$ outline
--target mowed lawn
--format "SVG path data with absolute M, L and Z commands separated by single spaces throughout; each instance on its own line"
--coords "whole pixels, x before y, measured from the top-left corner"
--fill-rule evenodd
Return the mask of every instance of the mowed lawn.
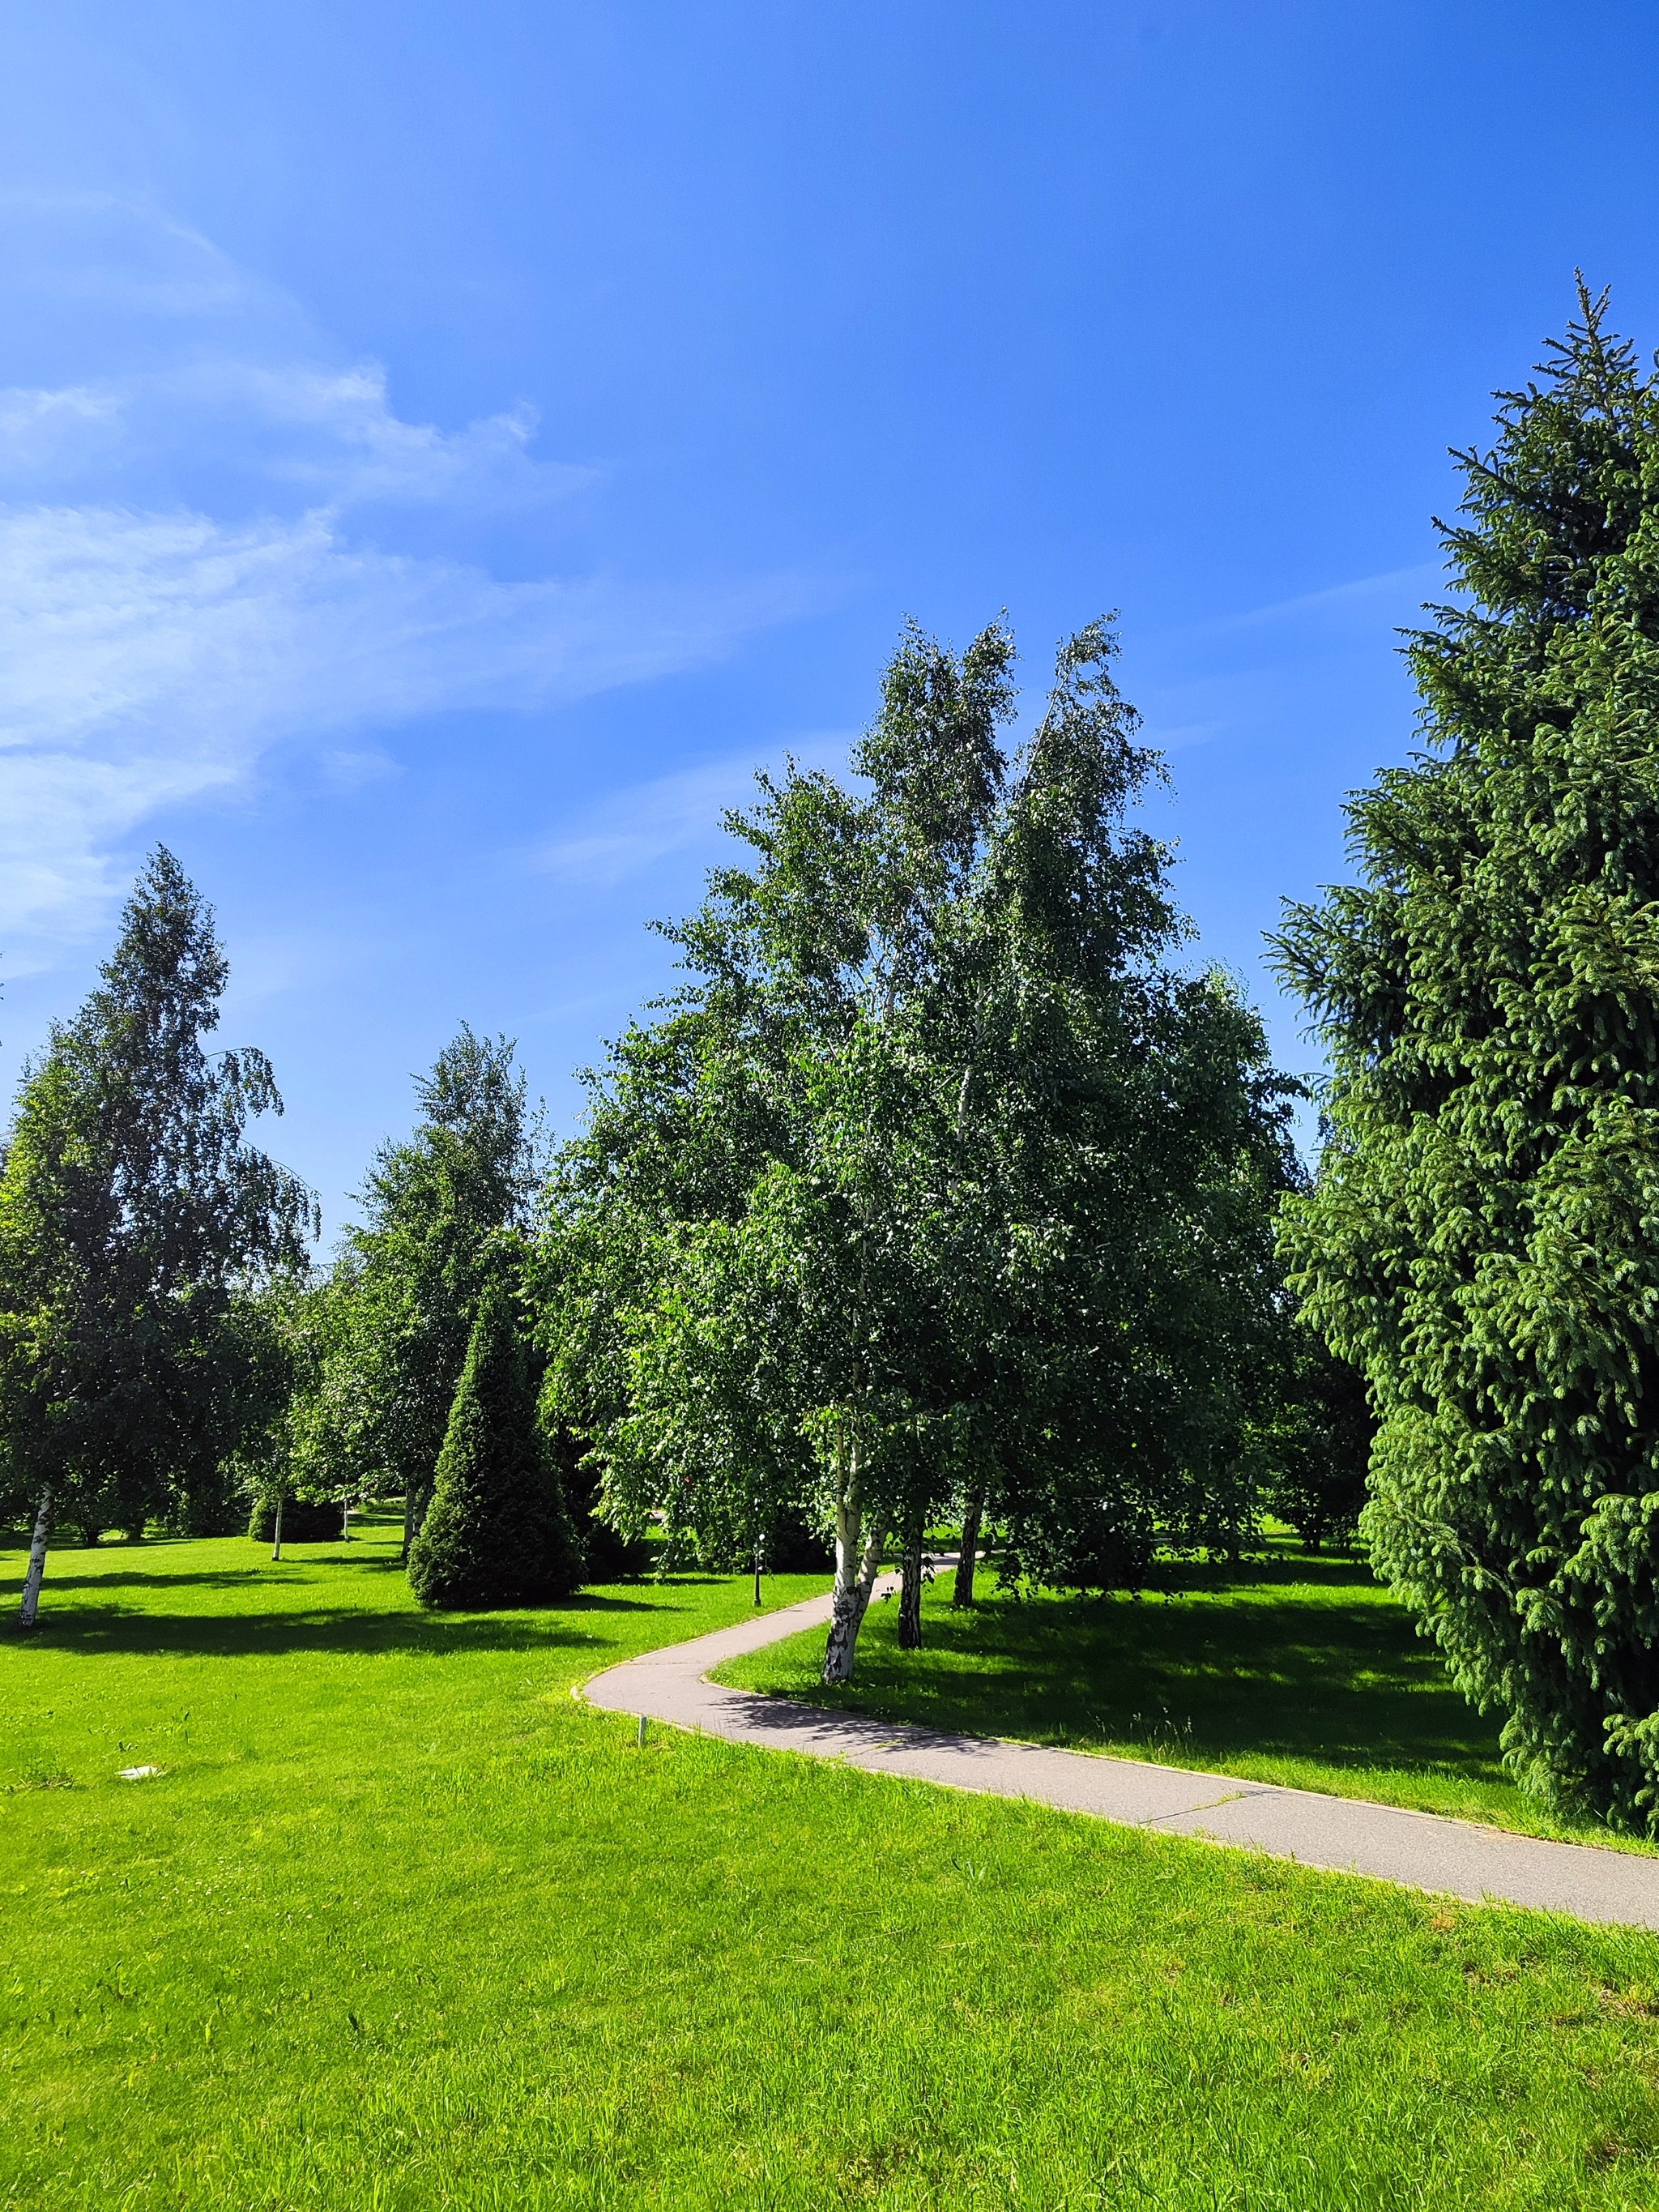
M 246 1540 L 55 1553 L 37 1637 L 3 1632 L 3 2090 L 0 2203 L 45 2207 L 995 2207 L 1275 2208 L 1650 2207 L 1659 2203 L 1659 1938 L 1420 1898 L 1161 1837 L 672 1734 L 585 1710 L 570 1687 L 610 1660 L 748 1613 L 741 1578 L 617 1588 L 546 1613 L 428 1618 L 411 1606 L 386 1527 L 348 1545 L 297 1547 L 279 1569 Z M 864 1664 L 878 1674 L 886 1627 L 878 1615 Z M 14 1603 L 22 1561 L 10 1553 L 0 1599 Z M 810 1587 L 779 1579 L 773 1603 Z
M 1556 1817 L 1517 1788 L 1501 1766 L 1496 1723 L 1480 1716 L 1451 1685 L 1436 1644 L 1417 1635 L 1409 1617 L 1357 1557 L 1311 1555 L 1287 1539 L 1262 1560 L 1165 1569 L 1168 1589 L 1137 1598 L 1012 1597 L 981 1571 L 978 1607 L 954 1612 L 949 1570 L 927 1589 L 924 1649 L 899 1651 L 893 1603 L 874 1606 L 860 1638 L 855 1683 L 830 1691 L 817 1681 L 823 1638 L 801 1635 L 720 1669 L 721 1681 L 936 1726 L 1218 1771 L 1650 1854 L 1654 1846 L 1612 1835 L 1596 1821 Z

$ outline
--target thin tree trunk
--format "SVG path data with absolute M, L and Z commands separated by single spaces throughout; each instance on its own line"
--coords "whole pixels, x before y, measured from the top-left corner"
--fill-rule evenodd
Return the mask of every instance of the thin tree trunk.
M 418 1536 L 428 1508 L 432 1493 L 432 1485 L 416 1483 L 407 1486 L 405 1493 L 405 1526 L 402 1555 L 404 1563 L 407 1564 L 412 1547 Z
M 35 1625 L 52 1516 L 53 1494 L 50 1483 L 43 1487 L 34 1525 L 21 1609 L 20 1624 L 25 1630 Z
M 975 1606 L 975 1579 L 983 1506 L 983 1486 L 975 1486 L 968 1495 L 964 1505 L 960 1553 L 953 1583 L 952 1608 L 972 1608 Z
M 762 1585 L 763 1559 L 761 1547 L 757 1541 L 753 1556 L 754 1591 L 754 1605 L 756 1608 L 761 1607 L 763 1603 Z
M 282 1554 L 283 1506 L 284 1501 L 280 1492 L 276 1503 L 274 1526 L 273 1562 L 280 1561 Z
M 907 1533 L 901 1556 L 901 1589 L 896 1643 L 901 1650 L 918 1650 L 922 1643 L 921 1594 L 924 1574 L 921 1528 L 917 1525 Z
M 856 1444 L 849 1448 L 842 1472 L 836 1506 L 836 1570 L 831 1619 L 821 1679 L 827 1684 L 844 1682 L 852 1677 L 858 1637 L 880 1562 L 882 1530 L 873 1528 L 865 1538 L 857 1452 Z

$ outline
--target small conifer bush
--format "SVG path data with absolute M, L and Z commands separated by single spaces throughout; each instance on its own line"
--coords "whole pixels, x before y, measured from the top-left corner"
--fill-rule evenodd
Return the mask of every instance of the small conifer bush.
M 409 1556 L 410 1584 L 422 1605 L 447 1608 L 490 1607 L 549 1602 L 571 1592 L 580 1580 L 582 1559 L 537 1412 L 537 1391 L 507 1293 L 498 1283 L 487 1286 L 481 1301 L 438 1462 L 433 1500 Z

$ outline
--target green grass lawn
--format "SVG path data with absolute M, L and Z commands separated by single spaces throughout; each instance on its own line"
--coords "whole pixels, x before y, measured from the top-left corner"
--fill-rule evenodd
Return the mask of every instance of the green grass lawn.
M 1355 2212 L 1355 2208 L 1638 2208 L 1659 2203 L 1659 1938 L 1436 1901 L 1167 1838 L 655 1729 L 641 1752 L 631 1723 L 574 1702 L 571 1686 L 610 1660 L 748 1613 L 741 1578 L 616 1589 L 546 1613 L 429 1618 L 412 1607 L 386 1528 L 347 1545 L 298 1547 L 279 1569 L 246 1540 L 55 1553 L 36 1637 L 3 1631 L 0 2204 L 60 2208 L 544 2208 L 1125 2207 L 1163 2212 Z M 0 1557 L 0 1601 L 15 1605 L 21 1559 Z M 117 1769 L 143 1763 L 165 1772 L 132 1784 Z
M 855 1682 L 838 1691 L 818 1683 L 823 1636 L 801 1635 L 720 1669 L 722 1681 L 931 1725 L 1194 1767 L 1648 1852 L 1652 1846 L 1612 1837 L 1597 1823 L 1557 1819 L 1517 1789 L 1500 1765 L 1496 1730 L 1452 1686 L 1436 1645 L 1417 1636 L 1408 1616 L 1358 1558 L 1310 1555 L 1287 1540 L 1266 1561 L 1170 1569 L 1167 1595 L 1016 1600 L 981 1575 L 982 1603 L 972 1612 L 952 1612 L 948 1570 L 926 1592 L 925 1648 L 911 1654 L 897 1650 L 894 1603 L 873 1607 L 860 1637 Z

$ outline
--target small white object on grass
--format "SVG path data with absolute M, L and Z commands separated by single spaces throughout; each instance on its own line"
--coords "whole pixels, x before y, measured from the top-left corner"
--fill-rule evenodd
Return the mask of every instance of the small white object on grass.
M 119 1771 L 118 1778 L 133 1781 L 148 1778 L 160 1775 L 163 1770 L 155 1765 L 140 1765 Z

